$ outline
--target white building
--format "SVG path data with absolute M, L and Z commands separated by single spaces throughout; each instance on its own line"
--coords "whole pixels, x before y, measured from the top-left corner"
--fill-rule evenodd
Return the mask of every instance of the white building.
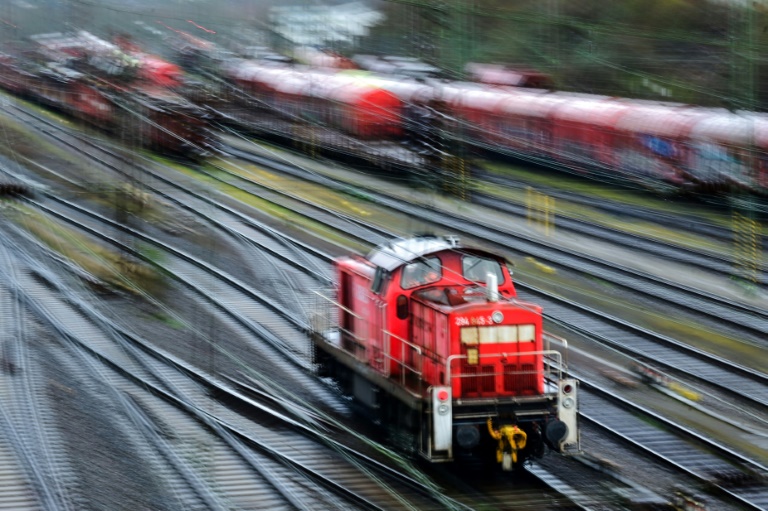
M 294 43 L 298 46 L 324 46 L 336 43 L 353 43 L 356 39 L 367 35 L 370 28 L 384 20 L 384 15 L 369 6 L 364 2 L 352 2 L 333 6 L 320 5 L 286 6 L 273 7 L 270 11 L 270 19 L 273 30 Z

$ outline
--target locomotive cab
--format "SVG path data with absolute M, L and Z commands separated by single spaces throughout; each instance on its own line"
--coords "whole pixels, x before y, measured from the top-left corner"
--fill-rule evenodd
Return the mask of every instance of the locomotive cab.
M 494 457 L 508 469 L 544 452 L 546 443 L 559 451 L 578 449 L 576 382 L 560 377 L 564 364 L 560 353 L 546 347 L 540 306 L 517 299 L 509 265 L 503 257 L 481 249 L 462 247 L 455 238 L 424 236 L 382 244 L 365 258 L 357 256 L 341 258 L 336 263 L 338 279 L 337 298 L 338 329 L 331 339 L 317 335 L 315 343 L 323 363 L 335 366 L 333 373 L 376 420 L 397 430 L 413 432 L 417 451 L 432 462 Z

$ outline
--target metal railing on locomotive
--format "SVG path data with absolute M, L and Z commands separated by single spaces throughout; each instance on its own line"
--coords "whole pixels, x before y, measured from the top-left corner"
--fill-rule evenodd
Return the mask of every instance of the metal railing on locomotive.
M 546 382 L 554 383 L 562 379 L 562 354 L 555 350 L 542 350 L 540 351 L 516 352 L 509 353 L 505 352 L 478 355 L 478 359 L 489 358 L 504 358 L 537 356 L 541 356 L 548 362 L 544 364 L 544 371 L 543 375 Z M 451 385 L 453 378 L 464 379 L 472 378 L 478 380 L 485 378 L 503 376 L 501 377 L 512 376 L 516 377 L 523 376 L 535 376 L 541 374 L 537 369 L 494 372 L 473 373 L 469 374 L 463 373 L 456 375 L 451 374 L 451 368 L 454 362 L 462 360 L 469 359 L 468 355 L 450 355 L 446 361 L 446 385 Z M 549 393 L 556 394 L 556 389 Z M 479 361 L 477 367 L 482 366 Z M 557 375 L 553 378 L 553 374 Z
M 368 346 L 365 341 L 368 336 L 368 323 L 364 318 L 353 311 L 319 292 L 315 291 L 318 296 L 327 302 L 329 314 L 316 316 L 317 319 L 324 318 L 323 324 L 312 324 L 313 331 L 321 334 L 330 342 L 338 342 L 341 348 L 345 342 L 353 349 L 347 349 L 356 359 L 364 363 L 369 363 Z M 394 372 L 402 386 L 417 391 L 426 391 L 422 380 L 424 356 L 421 347 L 387 330 L 382 330 L 384 340 L 382 348 L 378 355 L 382 357 L 373 361 L 384 376 L 389 377 L 393 374 L 392 365 L 397 366 L 398 370 Z M 547 349 L 539 351 L 481 354 L 478 358 L 542 356 L 544 364 L 544 380 L 549 383 L 555 383 L 562 379 L 566 364 L 563 354 L 556 350 L 549 349 L 552 342 L 562 345 L 567 351 L 567 340 L 558 336 L 544 333 L 544 339 Z M 480 378 L 487 377 L 536 375 L 540 372 L 535 368 L 531 370 L 509 371 L 452 375 L 451 366 L 456 361 L 467 359 L 468 355 L 451 355 L 444 361 L 446 380 L 443 385 L 450 385 L 453 378 Z M 330 312 L 334 307 L 351 316 L 362 327 L 359 335 L 344 328 L 337 322 L 332 322 Z M 393 338 L 401 342 L 399 358 L 390 354 L 390 341 Z M 437 362 L 443 357 L 429 357 Z
M 368 344 L 364 341 L 368 338 L 368 322 L 363 317 L 331 298 L 318 291 L 313 292 L 326 303 L 325 313 L 316 314 L 312 319 L 311 326 L 312 331 L 319 334 L 329 342 L 345 349 L 358 360 L 365 363 L 369 362 Z M 400 356 L 402 361 L 406 360 L 406 345 L 418 353 L 418 359 L 421 364 L 421 351 L 420 347 L 383 329 L 385 339 L 381 351 L 375 355 L 382 357 L 373 360 L 375 367 L 388 377 L 392 374 L 390 362 L 394 361 L 405 370 L 399 372 L 401 376 L 401 384 L 405 385 L 406 374 L 410 374 L 412 379 L 421 380 L 421 368 L 413 367 L 399 361 L 389 353 L 389 337 L 396 337 L 402 344 Z M 338 317 L 332 318 L 333 311 L 339 311 L 352 317 L 355 322 L 355 326 L 360 327 L 358 334 L 341 326 Z

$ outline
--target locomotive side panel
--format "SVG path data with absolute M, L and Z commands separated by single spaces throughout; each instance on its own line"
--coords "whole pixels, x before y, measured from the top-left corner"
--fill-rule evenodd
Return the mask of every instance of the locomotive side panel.
M 370 289 L 374 270 L 359 260 L 350 258 L 337 261 L 338 288 L 337 296 L 340 306 L 339 319 L 341 347 L 352 354 L 355 358 L 363 363 L 369 363 L 372 352 L 371 346 L 371 335 L 376 329 L 370 327 L 369 319 L 375 315 L 375 303 L 371 296 Z

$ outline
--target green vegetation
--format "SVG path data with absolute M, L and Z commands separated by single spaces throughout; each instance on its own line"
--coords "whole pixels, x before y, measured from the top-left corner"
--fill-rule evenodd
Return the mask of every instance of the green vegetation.
M 155 320 L 159 321 L 176 330 L 182 331 L 190 327 L 184 320 L 174 315 L 168 311 L 162 309 L 158 309 L 153 311 L 148 315 Z
M 179 168 L 181 172 L 237 200 L 242 203 L 281 221 L 286 225 L 319 235 L 328 240 L 353 249 L 364 251 L 366 247 L 351 247 L 348 238 L 329 229 L 326 225 L 267 200 L 261 199 L 249 193 L 214 178 L 218 176 L 225 177 L 225 171 L 206 164 L 204 173 L 188 168 Z M 344 211 L 349 214 L 364 216 L 370 215 L 364 209 L 343 199 L 336 193 L 329 189 L 275 174 L 256 166 L 240 164 L 238 165 L 225 163 L 221 166 L 227 170 L 251 180 L 262 183 L 266 186 L 277 188 L 318 203 Z
M 165 288 L 163 275 L 151 267 L 140 264 L 125 254 L 110 250 L 47 216 L 23 206 L 19 206 L 18 224 L 24 228 L 52 250 L 60 254 L 93 277 L 95 284 L 109 288 L 136 294 L 147 293 L 158 296 Z M 146 251 L 150 255 L 157 258 L 157 254 Z
M 619 96 L 667 100 L 698 104 L 752 109 L 753 100 L 764 109 L 768 100 L 768 62 L 763 57 L 768 46 L 768 33 L 764 29 L 768 20 L 768 9 L 755 2 L 709 2 L 705 0 L 624 0 L 620 2 L 545 0 L 448 0 L 441 2 L 422 0 L 388 0 L 384 8 L 388 18 L 364 43 L 366 52 L 415 56 L 459 73 L 466 62 L 491 62 L 536 69 L 553 75 L 558 89 Z
M 37 161 L 42 153 L 48 158 L 55 157 L 56 161 L 76 165 L 75 160 L 69 152 L 43 139 L 32 130 L 0 114 L 0 154 L 15 160 L 17 159 Z M 60 120 L 56 122 L 66 122 Z

